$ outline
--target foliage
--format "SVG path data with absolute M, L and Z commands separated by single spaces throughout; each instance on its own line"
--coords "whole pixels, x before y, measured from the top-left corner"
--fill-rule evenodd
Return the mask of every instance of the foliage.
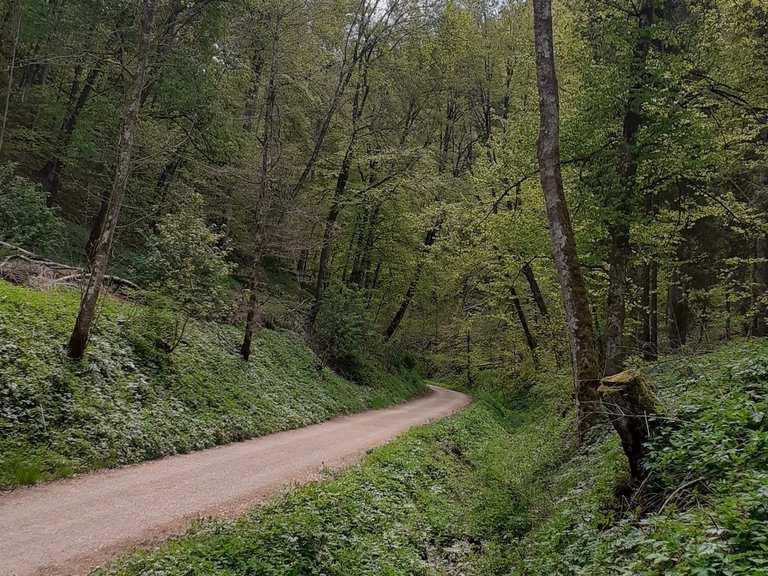
M 407 378 L 379 373 L 370 385 L 360 388 L 326 369 L 318 371 L 317 358 L 296 335 L 288 332 L 263 330 L 255 341 L 252 361 L 244 364 L 236 354 L 238 334 L 233 326 L 192 321 L 187 332 L 187 345 L 172 355 L 147 355 L 130 335 L 127 319 L 137 312 L 137 305 L 106 299 L 93 338 L 93 351 L 84 365 L 66 360 L 62 347 L 79 301 L 76 291 L 39 292 L 0 283 L 0 483 L 3 488 L 51 479 L 101 467 L 115 466 L 190 451 L 314 423 L 342 414 L 401 401 L 422 391 L 421 381 L 411 373 Z
M 768 344 L 741 342 L 710 355 L 660 365 L 653 369 L 669 409 L 665 423 L 651 445 L 652 491 L 645 515 L 624 501 L 617 490 L 628 477 L 617 440 L 605 434 L 576 452 L 558 441 L 568 429 L 565 421 L 553 415 L 565 396 L 534 382 L 526 395 L 522 382 L 501 395 L 497 388 L 482 388 L 479 400 L 461 414 L 415 431 L 372 453 L 365 463 L 324 482 L 307 486 L 253 511 L 238 521 L 205 523 L 157 550 L 132 555 L 101 573 L 115 575 L 162 574 L 320 574 L 357 575 L 401 574 L 502 576 L 530 574 L 604 576 L 619 574 L 630 576 L 766 574 L 766 433 L 761 416 L 765 413 L 768 378 Z
M 169 351 L 174 351 L 182 340 L 189 319 L 210 320 L 219 319 L 226 307 L 229 294 L 225 283 L 232 268 L 227 261 L 228 251 L 220 247 L 224 235 L 214 231 L 206 224 L 203 213 L 203 197 L 191 192 L 180 205 L 177 211 L 166 213 L 158 224 L 156 232 L 148 242 L 148 252 L 143 261 L 143 276 L 149 287 L 147 297 L 146 317 L 139 319 L 138 324 L 146 326 L 155 337 L 159 346 Z M 176 316 L 172 321 L 164 321 L 168 315 Z
M 370 351 L 377 337 L 372 328 L 364 292 L 338 284 L 330 287 L 325 291 L 313 332 L 313 339 L 322 356 L 328 360 L 332 366 L 356 381 L 367 381 L 366 364 L 371 355 Z
M 303 487 L 235 521 L 203 523 L 181 539 L 169 542 L 158 550 L 139 553 L 103 570 L 102 574 L 276 575 L 295 574 L 359 575 L 475 575 L 502 574 L 508 563 L 500 552 L 510 553 L 517 536 L 525 532 L 547 506 L 546 473 L 563 456 L 562 447 L 552 441 L 564 432 L 564 421 L 549 416 L 547 395 L 540 388 L 522 410 L 497 398 L 509 412 L 500 413 L 487 401 L 478 401 L 461 414 L 411 432 L 387 446 L 374 450 L 363 465 L 342 472 L 327 481 Z
M 513 574 L 601 575 L 654 576 L 768 574 L 768 493 L 766 412 L 768 408 L 768 344 L 761 341 L 732 344 L 713 354 L 670 361 L 652 370 L 669 409 L 651 445 L 647 465 L 651 476 L 644 496 L 646 511 L 631 509 L 623 515 L 610 509 L 616 466 L 601 467 L 596 481 L 583 482 L 565 498 L 558 512 L 544 527 L 526 539 L 524 559 L 519 562 Z
M 7 242 L 34 250 L 44 251 L 62 237 L 63 225 L 56 210 L 46 205 L 46 194 L 41 186 L 26 178 L 15 174 L 16 166 L 12 164 L 0 165 L 0 239 Z

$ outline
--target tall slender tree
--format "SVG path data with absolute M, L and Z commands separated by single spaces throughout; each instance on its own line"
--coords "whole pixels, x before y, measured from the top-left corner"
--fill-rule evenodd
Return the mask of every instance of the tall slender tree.
M 88 252 L 88 273 L 85 287 L 81 297 L 80 307 L 74 328 L 68 343 L 68 354 L 75 359 L 83 358 L 86 350 L 93 322 L 96 316 L 98 300 L 102 289 L 119 216 L 131 171 L 134 146 L 139 127 L 141 104 L 149 58 L 154 11 L 154 0 L 142 0 L 139 5 L 136 48 L 136 65 L 134 77 L 125 99 L 117 151 L 118 156 L 111 191 L 108 197 L 104 223 L 96 240 Z
M 559 97 L 555 61 L 551 0 L 534 0 L 534 30 L 540 117 L 538 152 L 541 185 L 544 195 L 556 270 L 560 285 L 571 347 L 573 370 L 576 392 L 579 432 L 582 438 L 596 420 L 598 409 L 597 387 L 599 376 L 598 356 L 593 333 L 593 322 L 586 289 L 579 264 L 571 218 L 564 194 L 561 170 L 559 124 Z

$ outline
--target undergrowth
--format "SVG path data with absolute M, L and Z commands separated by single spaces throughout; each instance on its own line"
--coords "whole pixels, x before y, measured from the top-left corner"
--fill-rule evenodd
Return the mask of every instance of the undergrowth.
M 552 576 L 763 575 L 767 573 L 768 489 L 765 415 L 768 386 L 768 342 L 740 342 L 710 355 L 665 362 L 651 369 L 666 408 L 647 463 L 650 477 L 637 499 L 628 503 L 617 489 L 627 480 L 626 464 L 615 436 L 607 429 L 597 431 L 595 441 L 578 450 L 570 446 L 572 414 L 567 408 L 565 386 L 557 391 L 558 378 L 534 385 L 530 391 L 477 389 L 478 400 L 461 414 L 411 432 L 387 446 L 373 451 L 364 464 L 283 496 L 235 521 L 212 521 L 199 524 L 191 532 L 156 549 L 135 554 L 99 572 L 103 576 L 301 575 Z
M 615 467 L 606 462 L 567 493 L 552 518 L 525 539 L 513 575 L 538 574 L 600 576 L 758 576 L 768 574 L 768 356 L 768 341 L 751 339 L 729 345 L 714 353 L 665 361 L 651 369 L 666 411 L 651 445 L 647 464 L 648 480 L 625 512 L 610 505 L 613 495 L 611 480 Z
M 504 574 L 510 566 L 509 552 L 516 541 L 548 514 L 551 502 L 547 477 L 563 457 L 564 443 L 559 441 L 567 434 L 569 421 L 551 408 L 555 401 L 544 387 L 537 387 L 529 396 L 515 392 L 505 396 L 488 392 L 463 412 L 435 424 L 418 428 L 382 448 L 373 450 L 364 464 L 340 473 L 326 481 L 302 487 L 252 511 L 238 521 L 213 521 L 198 525 L 190 533 L 155 550 L 134 555 L 100 573 L 112 575 L 260 575 L 422 575 Z
M 315 423 L 337 415 L 395 403 L 422 392 L 423 385 L 413 372 L 386 373 L 379 368 L 369 385 L 356 385 L 323 368 L 298 336 L 286 331 L 261 330 L 248 364 L 236 355 L 240 331 L 232 326 L 193 323 L 186 332 L 183 344 L 171 355 L 154 349 L 135 329 L 135 319 L 142 316 L 140 306 L 110 298 L 104 299 L 85 363 L 69 361 L 63 349 L 77 311 L 78 294 L 70 290 L 39 292 L 0 282 L 0 489 L 68 476 L 81 471 L 138 462 Z

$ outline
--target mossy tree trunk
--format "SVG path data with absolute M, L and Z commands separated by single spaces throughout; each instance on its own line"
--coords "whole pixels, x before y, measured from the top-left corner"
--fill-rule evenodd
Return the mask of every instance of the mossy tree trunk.
M 628 370 L 603 379 L 598 390 L 604 411 L 608 416 L 621 441 L 623 449 L 628 461 L 632 484 L 636 487 L 640 485 L 646 476 L 642 465 L 645 454 L 644 444 L 651 436 L 653 429 L 655 409 L 655 400 L 652 388 L 642 375 L 632 370 Z

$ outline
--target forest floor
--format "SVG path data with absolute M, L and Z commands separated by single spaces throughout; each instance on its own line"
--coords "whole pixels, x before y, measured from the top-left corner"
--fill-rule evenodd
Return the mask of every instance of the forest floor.
M 334 419 L 328 422 L 216 448 L 19 490 L 0 495 L 0 556 L 3 560 L 0 572 L 3 576 L 23 576 L 35 574 L 82 574 L 121 551 L 137 545 L 147 544 L 183 530 L 197 518 L 213 516 L 236 516 L 247 507 L 265 499 L 288 486 L 315 480 L 323 469 L 333 469 L 358 459 L 369 449 L 387 442 L 410 428 L 453 413 L 469 404 L 469 397 L 456 391 L 434 388 L 429 395 L 392 408 L 366 412 Z

